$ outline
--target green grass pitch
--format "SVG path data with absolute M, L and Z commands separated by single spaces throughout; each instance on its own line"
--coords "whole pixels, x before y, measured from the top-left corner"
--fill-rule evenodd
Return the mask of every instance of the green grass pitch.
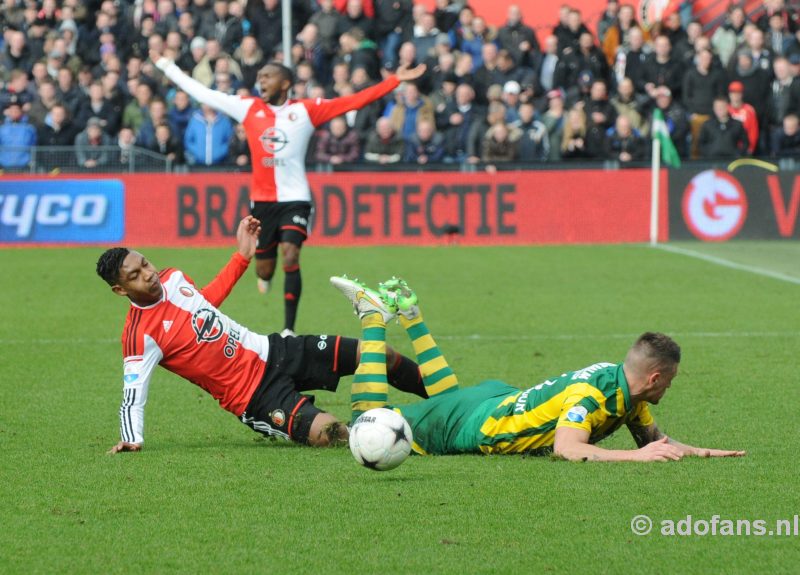
M 529 457 L 412 457 L 397 470 L 379 474 L 357 466 L 346 448 L 315 450 L 262 439 L 220 408 L 201 390 L 160 369 L 152 381 L 146 415 L 146 448 L 139 454 L 105 455 L 118 438 L 118 408 L 121 397 L 121 354 L 119 338 L 128 303 L 112 294 L 93 272 L 100 249 L 3 250 L 0 290 L 0 573 L 318 573 L 331 574 L 458 573 L 793 573 L 800 561 L 800 536 L 663 536 L 656 534 L 663 519 L 792 519 L 800 510 L 797 469 L 800 325 L 799 285 L 641 246 L 474 248 L 453 246 L 436 248 L 305 249 L 303 255 L 304 288 L 298 331 L 358 335 L 358 324 L 345 300 L 327 284 L 327 276 L 346 272 L 373 283 L 398 273 L 417 289 L 430 328 L 465 386 L 493 377 L 527 388 L 552 375 L 600 361 L 620 361 L 635 336 L 646 329 L 672 333 L 684 349 L 681 373 L 654 414 L 664 432 L 691 444 L 748 450 L 747 458 L 727 460 L 688 460 L 665 464 L 588 464 Z M 222 309 L 253 330 L 267 333 L 282 328 L 282 297 L 273 291 L 265 304 L 249 271 Z M 717 245 L 707 253 L 800 276 L 800 244 L 754 244 Z M 231 250 L 152 250 L 144 250 L 158 267 L 177 266 L 203 284 L 224 264 Z M 336 394 L 318 392 L 317 403 L 345 419 L 348 412 L 348 378 Z M 651 515 L 657 526 L 649 536 L 633 535 L 629 521 L 637 514 Z M 390 344 L 409 354 L 410 346 L 399 326 L 390 327 Z M 631 449 L 633 441 L 623 428 L 603 446 Z

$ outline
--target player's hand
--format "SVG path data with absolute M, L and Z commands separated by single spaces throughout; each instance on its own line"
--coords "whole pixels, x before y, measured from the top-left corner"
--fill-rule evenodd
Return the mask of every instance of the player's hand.
M 397 69 L 396 74 L 397 77 L 400 82 L 404 82 L 411 81 L 415 80 L 423 75 L 427 68 L 425 64 L 420 64 L 415 67 L 410 69 L 409 70 L 408 66 L 402 66 Z
M 741 457 L 746 455 L 746 451 L 726 450 L 703 448 L 694 448 L 694 456 L 706 458 L 711 457 Z
M 635 451 L 635 460 L 640 461 L 677 461 L 681 459 L 683 455 L 680 449 L 670 444 L 668 437 L 664 436 L 657 440 L 649 443 L 643 447 Z
M 236 235 L 239 253 L 246 259 L 250 260 L 255 254 L 258 238 L 261 231 L 261 225 L 260 221 L 251 215 L 249 215 L 242 219 L 238 227 Z
M 109 454 L 115 454 L 121 452 L 137 452 L 141 450 L 141 444 L 140 444 L 121 441 L 118 443 L 107 452 Z

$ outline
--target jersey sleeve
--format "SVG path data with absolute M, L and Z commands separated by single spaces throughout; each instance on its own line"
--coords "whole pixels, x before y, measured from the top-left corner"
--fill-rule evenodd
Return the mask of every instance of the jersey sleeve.
M 123 337 L 123 349 L 134 353 L 123 358 L 123 398 L 119 413 L 120 417 L 120 435 L 122 441 L 139 444 L 143 443 L 144 412 L 150 380 L 153 372 L 164 355 L 152 337 L 134 332 L 130 337 L 139 339 L 139 344 L 129 345 Z M 142 353 L 134 354 L 140 349 Z
M 236 251 L 223 269 L 217 275 L 210 283 L 201 290 L 201 294 L 215 307 L 219 307 L 224 301 L 230 293 L 236 283 L 246 270 L 249 265 L 249 261 Z
M 324 124 L 333 118 L 352 110 L 360 109 L 388 94 L 399 85 L 399 81 L 395 75 L 392 75 L 382 82 L 351 95 L 332 99 L 312 99 L 300 100 L 307 110 L 312 123 L 316 127 Z
M 655 422 L 653 417 L 646 402 L 640 401 L 630 413 L 626 419 L 626 425 L 634 427 L 648 427 L 654 424 Z
M 563 403 L 556 428 L 562 427 L 566 427 L 583 430 L 590 434 L 606 420 L 607 415 L 600 405 L 596 398 L 589 395 L 575 394 L 568 397 Z
M 157 67 L 175 84 L 196 101 L 209 106 L 241 123 L 245 118 L 253 100 L 209 89 L 201 83 L 186 74 L 172 61 L 166 58 L 160 58 L 156 63 Z

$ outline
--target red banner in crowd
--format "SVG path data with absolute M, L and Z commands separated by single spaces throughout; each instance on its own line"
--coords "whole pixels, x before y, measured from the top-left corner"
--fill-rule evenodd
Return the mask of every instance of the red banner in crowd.
M 335 173 L 309 175 L 316 205 L 310 243 L 317 245 L 433 245 L 451 242 L 467 245 L 562 243 L 607 243 L 647 241 L 649 232 L 650 188 L 648 170 L 601 171 L 600 170 L 479 173 Z M 249 212 L 249 175 L 210 173 L 179 175 L 127 175 L 98 178 L 23 178 L 5 183 L 25 192 L 0 206 L 0 226 L 10 223 L 1 243 L 120 243 L 139 246 L 229 246 L 239 219 Z M 53 181 L 76 186 L 81 191 L 75 199 L 53 197 Z M 100 194 L 115 182 L 122 185 L 123 194 L 104 201 Z M 109 226 L 102 210 L 117 214 L 122 226 Z M 71 225 L 71 235 L 60 240 L 58 231 L 65 222 Z M 662 204 L 662 237 L 666 240 L 666 196 Z M 89 233 L 91 224 L 104 227 L 106 235 Z M 124 197 L 124 209 L 116 210 L 113 199 Z M 81 226 L 87 231 L 85 240 L 79 238 Z M 49 190 L 36 199 L 38 187 Z M 19 230 L 29 233 L 24 237 L 14 237 Z M 6 211 L 13 217 L 5 223 Z

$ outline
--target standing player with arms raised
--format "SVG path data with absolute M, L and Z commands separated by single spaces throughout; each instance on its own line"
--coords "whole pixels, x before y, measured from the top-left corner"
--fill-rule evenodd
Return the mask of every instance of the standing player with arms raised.
M 316 99 L 293 100 L 287 97 L 293 82 L 292 70 L 278 63 L 269 63 L 260 70 L 257 77 L 262 97 L 242 97 L 211 90 L 182 72 L 172 60 L 152 50 L 149 57 L 169 79 L 196 100 L 212 107 L 244 125 L 252 157 L 251 214 L 262 221 L 262 229 L 256 254 L 256 269 L 260 290 L 266 294 L 275 270 L 278 248 L 280 248 L 285 278 L 284 288 L 285 318 L 283 336 L 293 335 L 302 284 L 299 263 L 300 249 L 308 234 L 308 223 L 312 208 L 311 195 L 304 164 L 307 147 L 315 129 L 345 112 L 362 108 L 388 94 L 402 82 L 415 80 L 425 72 L 424 64 L 411 69 L 401 68 L 382 82 L 355 94 L 330 100 Z

